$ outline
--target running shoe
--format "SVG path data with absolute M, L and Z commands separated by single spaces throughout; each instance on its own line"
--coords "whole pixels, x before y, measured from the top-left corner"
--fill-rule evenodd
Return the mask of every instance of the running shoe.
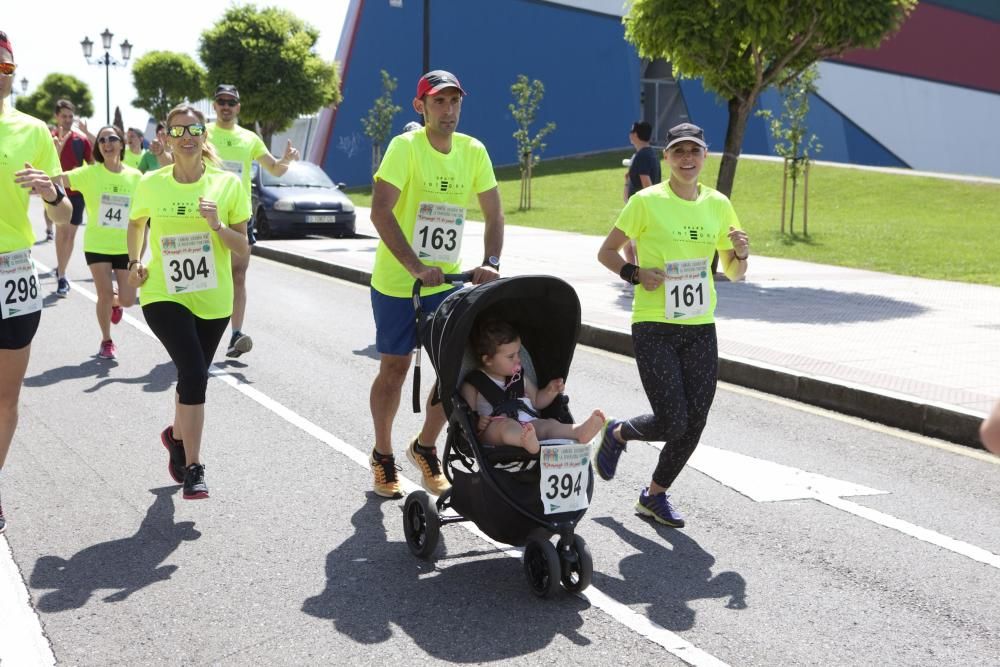
M 123 308 L 120 306 L 113 306 L 110 320 L 112 324 L 118 324 L 122 320 L 123 316 Z
M 418 468 L 421 472 L 422 478 L 422 485 L 430 494 L 439 496 L 450 488 L 450 484 L 442 473 L 440 462 L 434 447 L 428 448 L 423 447 L 417 448 L 417 438 L 413 438 L 406 451 L 406 455 L 411 464 Z
M 402 498 L 403 494 L 397 476 L 397 471 L 402 470 L 395 463 L 394 455 L 385 456 L 379 455 L 373 450 L 369 460 L 374 479 L 373 489 L 375 494 L 388 498 Z
M 225 355 L 230 358 L 237 358 L 251 350 L 253 346 L 253 342 L 251 337 L 239 331 L 234 331 L 231 338 L 229 346 Z
M 644 488 L 635 506 L 637 513 L 653 518 L 656 522 L 670 527 L 681 528 L 685 526 L 685 522 L 682 516 L 672 505 L 669 500 L 669 495 L 664 492 L 652 495 L 648 494 L 648 488 Z
M 104 359 L 116 359 L 116 347 L 112 340 L 110 339 L 102 342 L 97 356 Z
M 59 277 L 58 280 L 56 293 L 59 297 L 64 298 L 68 297 L 70 289 L 70 285 L 68 280 L 64 277 Z
M 46 232 L 46 236 L 45 240 L 48 242 L 49 241 L 53 241 L 54 237 L 54 233 L 51 229 L 47 229 Z
M 618 441 L 613 434 L 614 430 L 623 422 L 619 420 L 608 419 L 605 424 L 601 442 L 594 457 L 594 466 L 599 476 L 606 481 L 614 478 L 621 454 L 626 450 L 627 445 Z
M 0 502 L 0 535 L 4 532 L 6 528 L 6 520 L 3 511 L 2 502 Z
M 173 435 L 172 426 L 168 426 L 161 433 L 161 442 L 167 450 L 169 454 L 168 467 L 168 471 L 172 479 L 179 484 L 184 484 L 186 457 L 182 441 L 174 439 Z
M 192 464 L 186 467 L 183 482 L 183 498 L 188 500 L 205 499 L 209 497 L 208 488 L 205 479 L 205 466 L 202 464 Z

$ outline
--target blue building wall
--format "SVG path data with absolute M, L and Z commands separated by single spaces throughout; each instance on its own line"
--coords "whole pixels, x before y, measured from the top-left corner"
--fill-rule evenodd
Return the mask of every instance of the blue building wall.
M 640 116 L 641 62 L 634 48 L 625 41 L 621 18 L 535 0 L 431 0 L 430 69 L 445 69 L 457 74 L 468 93 L 458 130 L 483 140 L 495 164 L 516 164 L 515 126 L 507 106 L 512 102 L 510 87 L 519 73 L 544 82 L 546 90 L 534 130 L 553 120 L 558 128 L 547 136 L 543 159 L 627 147 L 629 125 Z M 336 180 L 359 186 L 370 182 L 371 147 L 360 122 L 381 92 L 381 68 L 399 80 L 394 100 L 403 110 L 395 118 L 394 133 L 417 117 L 411 106 L 417 79 L 423 72 L 423 1 L 404 0 L 401 7 L 392 7 L 387 0 L 358 0 L 358 19 L 343 75 L 343 101 L 336 111 L 322 166 Z M 824 146 L 817 159 L 904 168 L 906 164 L 820 97 L 812 96 L 808 124 Z M 700 80 L 684 79 L 679 82 L 691 121 L 704 127 L 712 149 L 722 151 L 727 123 L 727 105 L 713 93 L 705 91 Z M 748 123 L 741 151 L 752 154 L 773 154 L 773 141 L 765 120 L 753 114 Z M 757 105 L 780 115 L 781 101 L 776 92 L 766 91 Z
M 515 126 L 507 106 L 512 102 L 510 88 L 519 73 L 543 81 L 546 90 L 534 130 L 552 120 L 558 128 L 547 136 L 543 158 L 625 147 L 630 123 L 639 117 L 639 59 L 633 47 L 624 42 L 621 18 L 528 0 L 504 0 L 502 11 L 493 0 L 432 0 L 430 69 L 447 69 L 458 76 L 468 93 L 458 131 L 473 135 L 485 143 L 495 164 L 516 164 Z M 391 7 L 386 0 L 363 1 L 343 84 L 343 103 L 338 107 L 323 167 L 335 179 L 354 185 L 370 182 L 371 147 L 360 122 L 381 92 L 380 68 L 386 70 L 400 82 L 393 100 L 404 109 L 396 117 L 394 130 L 398 132 L 406 122 L 417 119 L 411 105 L 418 77 L 422 74 L 422 2 L 406 0 L 401 8 Z

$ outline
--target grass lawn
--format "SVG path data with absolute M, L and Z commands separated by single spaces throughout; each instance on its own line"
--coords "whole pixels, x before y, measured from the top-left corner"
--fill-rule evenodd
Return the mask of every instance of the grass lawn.
M 990 268 L 1000 258 L 1000 245 L 993 236 L 1000 227 L 1000 186 L 814 165 L 810 172 L 809 237 L 801 236 L 801 182 L 795 222 L 796 236 L 779 233 L 782 163 L 746 159 L 740 161 L 732 200 L 740 219 L 752 239 L 752 250 L 757 254 L 915 276 L 1000 286 L 1000 272 Z M 536 167 L 532 187 L 532 211 L 517 211 L 520 176 L 516 166 L 497 169 L 507 223 L 605 236 L 620 210 L 624 169 L 621 162 L 631 154 L 630 150 L 587 157 L 544 161 Z M 714 186 L 720 160 L 709 157 L 701 181 Z M 370 190 L 353 190 L 350 195 L 358 206 L 370 206 Z M 480 210 L 471 207 L 467 215 L 474 220 L 483 219 Z

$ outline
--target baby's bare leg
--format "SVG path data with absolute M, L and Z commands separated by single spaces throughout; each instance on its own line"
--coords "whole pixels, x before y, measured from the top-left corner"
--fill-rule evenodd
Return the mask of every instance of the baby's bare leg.
M 524 448 L 530 453 L 537 453 L 540 448 L 534 429 L 529 425 L 523 426 L 516 420 L 509 418 L 493 420 L 483 433 L 483 443 L 496 445 L 500 444 Z
M 601 429 L 605 421 L 605 414 L 599 410 L 595 410 L 589 418 L 580 424 L 565 424 L 553 419 L 541 419 L 532 421 L 539 440 L 556 439 L 571 439 L 582 443 L 590 441 Z

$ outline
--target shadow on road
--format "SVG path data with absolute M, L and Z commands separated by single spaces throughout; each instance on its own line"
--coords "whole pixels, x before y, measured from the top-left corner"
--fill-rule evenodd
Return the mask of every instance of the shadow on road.
M 577 633 L 583 622 L 580 615 L 588 603 L 569 594 L 542 602 L 529 591 L 520 562 L 487 548 L 476 553 L 481 560 L 452 564 L 453 560 L 469 554 L 455 554 L 437 559 L 442 568 L 414 557 L 403 542 L 388 542 L 384 522 L 402 522 L 399 505 L 368 493 L 369 501 L 350 518 L 356 532 L 328 555 L 326 566 L 327 586 L 319 595 L 306 599 L 302 611 L 313 616 L 334 621 L 335 629 L 363 645 L 389 641 L 398 627 L 434 659 L 451 662 L 474 663 L 502 660 L 531 654 L 547 647 L 561 634 L 577 645 L 588 645 L 591 641 Z
M 640 553 L 624 557 L 619 564 L 620 579 L 595 571 L 593 582 L 601 591 L 623 604 L 648 604 L 647 616 L 650 620 L 667 629 L 674 631 L 690 630 L 695 624 L 695 611 L 688 605 L 689 601 L 700 599 L 729 598 L 726 605 L 728 609 L 740 610 L 746 608 L 746 581 L 738 573 L 730 571 L 719 573 L 713 577 L 711 569 L 716 559 L 682 531 L 652 524 L 666 544 L 646 538 L 628 529 L 619 520 L 609 517 L 598 517 L 592 521 L 615 532 L 618 537 Z
M 29 586 L 34 590 L 53 589 L 40 597 L 37 607 L 40 612 L 53 613 L 83 607 L 96 591 L 103 589 L 115 591 L 102 599 L 106 602 L 116 602 L 124 600 L 134 593 L 156 582 L 168 580 L 177 569 L 175 565 L 159 566 L 184 541 L 197 539 L 201 535 L 192 522 L 175 523 L 173 495 L 180 487 L 169 486 L 149 490 L 156 496 L 135 535 L 98 544 L 84 549 L 67 560 L 57 556 L 43 556 L 39 558 L 30 577 Z
M 143 385 L 143 391 L 153 393 L 163 392 L 170 389 L 177 378 L 173 363 L 169 361 L 154 366 L 146 375 L 138 377 L 109 377 L 110 370 L 117 367 L 117 362 L 98 358 L 94 358 L 77 365 L 70 365 L 49 369 L 37 375 L 24 378 L 24 385 L 30 387 L 43 387 L 53 385 L 62 381 L 94 377 L 98 381 L 92 386 L 82 391 L 86 393 L 93 393 L 108 385 L 117 383 Z

